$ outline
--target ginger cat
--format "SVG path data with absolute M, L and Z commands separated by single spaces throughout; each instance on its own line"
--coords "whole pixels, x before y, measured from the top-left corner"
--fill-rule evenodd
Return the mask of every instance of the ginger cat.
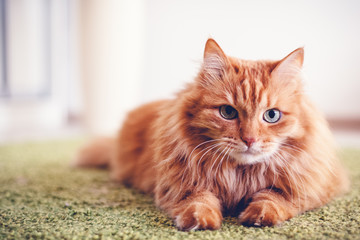
M 247 61 L 227 56 L 213 39 L 209 39 L 206 44 L 203 65 L 195 81 L 191 83 L 173 99 L 154 102 L 142 106 L 130 112 L 116 139 L 99 139 L 82 150 L 77 160 L 78 166 L 98 166 L 109 165 L 112 178 L 153 195 L 157 205 L 171 217 L 180 230 L 219 229 L 224 215 L 238 216 L 239 223 L 249 226 L 273 226 L 308 210 L 322 206 L 338 195 L 346 191 L 349 185 L 348 179 L 335 154 L 331 133 L 325 120 L 303 93 L 301 69 L 303 62 L 304 50 L 300 47 L 280 61 Z

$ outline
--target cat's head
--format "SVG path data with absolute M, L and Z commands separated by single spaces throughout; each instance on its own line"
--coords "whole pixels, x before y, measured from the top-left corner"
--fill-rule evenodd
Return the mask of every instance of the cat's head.
M 203 136 L 213 148 L 212 151 L 232 156 L 236 161 L 242 164 L 250 164 L 265 161 L 278 153 L 280 146 L 284 146 L 290 140 L 300 137 L 303 133 L 303 122 L 306 114 L 302 106 L 302 87 L 301 74 L 304 52 L 302 48 L 297 49 L 280 61 L 246 61 L 227 56 L 213 39 L 209 39 L 206 44 L 203 65 L 190 96 L 194 104 L 190 104 L 191 108 L 187 109 L 187 115 L 189 122 L 189 130 L 192 134 Z

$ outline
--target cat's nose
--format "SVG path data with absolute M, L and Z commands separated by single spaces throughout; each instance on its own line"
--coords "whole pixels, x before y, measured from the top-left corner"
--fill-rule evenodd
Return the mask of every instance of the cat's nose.
M 248 146 L 246 147 L 251 147 L 252 144 L 256 141 L 255 138 L 251 137 L 241 137 L 242 141 Z

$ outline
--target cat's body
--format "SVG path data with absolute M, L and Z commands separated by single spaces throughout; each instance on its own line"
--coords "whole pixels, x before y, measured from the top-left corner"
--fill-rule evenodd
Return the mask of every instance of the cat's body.
M 103 159 L 102 164 L 110 163 L 112 178 L 154 195 L 156 204 L 170 215 L 179 229 L 185 230 L 196 229 L 219 229 L 224 214 L 239 215 L 239 222 L 246 225 L 263 226 L 271 226 L 282 222 L 304 211 L 318 207 L 328 202 L 335 196 L 347 190 L 348 182 L 346 175 L 335 155 L 332 137 L 326 122 L 302 92 L 301 69 L 303 58 L 303 49 L 298 49 L 280 61 L 246 61 L 226 56 L 215 42 L 210 39 L 206 45 L 203 66 L 197 78 L 173 99 L 155 102 L 137 108 L 129 114 L 116 140 L 105 140 L 106 144 L 100 141 L 89 146 L 82 151 L 77 163 L 84 166 L 101 165 L 97 159 Z

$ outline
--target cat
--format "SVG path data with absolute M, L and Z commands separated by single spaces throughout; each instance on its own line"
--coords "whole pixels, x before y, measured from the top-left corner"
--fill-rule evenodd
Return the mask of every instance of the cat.
M 178 93 L 174 99 L 158 101 L 143 105 L 130 112 L 116 138 L 99 139 L 81 150 L 77 159 L 77 166 L 93 167 L 109 165 L 112 179 L 153 195 L 157 206 L 166 212 L 173 220 L 178 229 L 186 231 L 193 230 L 212 230 L 219 229 L 224 215 L 237 216 L 239 223 L 248 226 L 272 226 L 277 225 L 305 211 L 320 207 L 349 188 L 349 181 L 346 173 L 336 157 L 332 136 L 327 123 L 323 117 L 303 93 L 302 72 L 304 48 L 297 49 L 281 60 L 273 61 L 249 61 L 227 56 L 213 39 L 208 39 L 205 47 L 203 64 L 195 80 Z

